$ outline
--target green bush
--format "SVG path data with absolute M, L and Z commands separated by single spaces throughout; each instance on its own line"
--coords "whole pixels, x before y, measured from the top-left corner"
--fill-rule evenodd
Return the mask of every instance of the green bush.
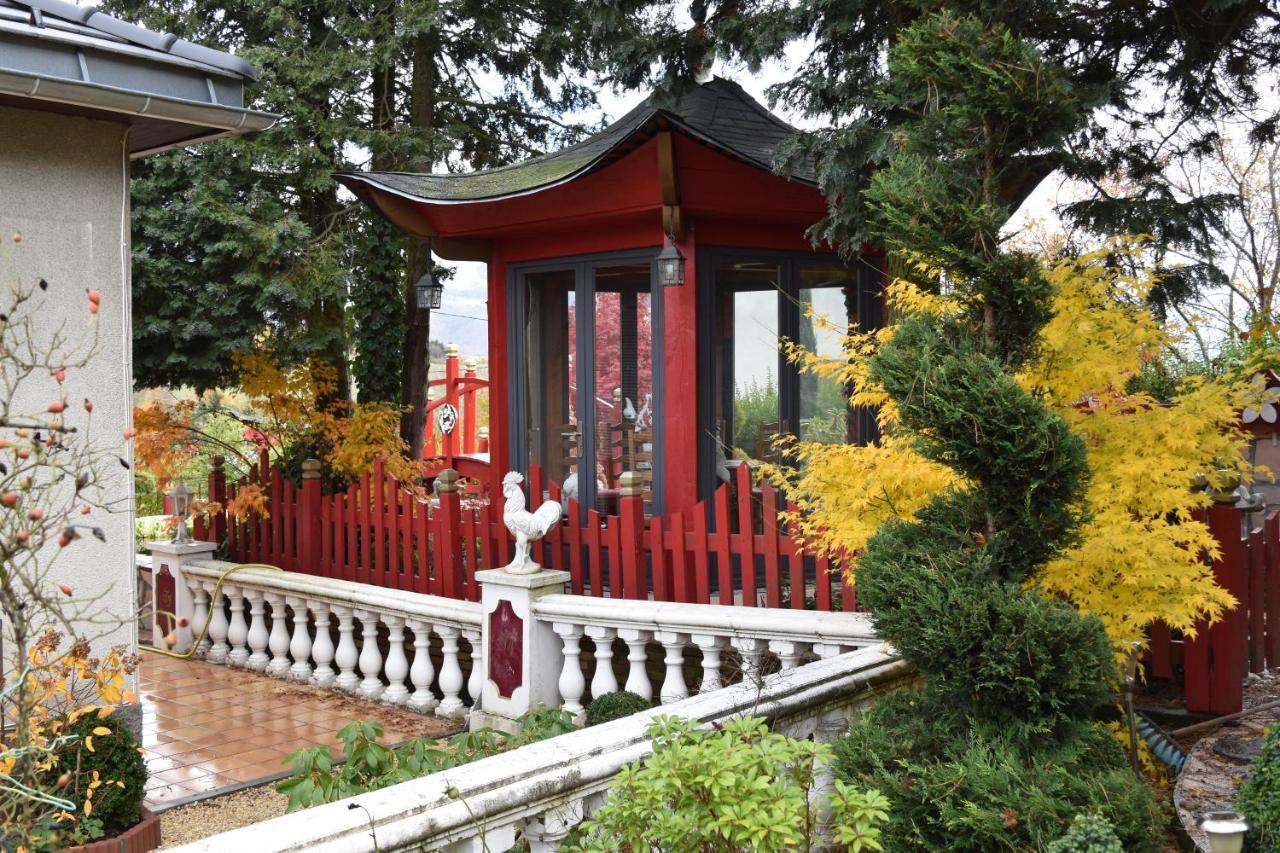
M 138 743 L 126 725 L 116 715 L 102 716 L 96 709 L 70 723 L 61 736 L 68 739 L 56 750 L 57 762 L 52 771 L 55 775 L 69 774 L 69 784 L 58 787 L 58 795 L 67 797 L 77 803 L 77 813 L 85 815 L 84 802 L 91 799 L 90 814 L 100 820 L 107 835 L 118 833 L 136 824 L 141 818 L 140 810 L 147 776 L 147 770 Z
M 1066 835 L 1049 845 L 1046 853 L 1124 853 L 1124 849 L 1112 826 L 1105 818 L 1095 814 L 1079 814 L 1074 819 Z
M 890 801 L 890 819 L 884 830 L 886 850 L 947 850 L 952 851 L 1043 850 L 1066 833 L 1074 817 L 1082 813 L 1097 814 L 1115 826 L 1126 851 L 1157 850 L 1165 815 L 1147 787 L 1137 782 L 1117 741 L 1106 730 L 1085 721 L 1060 731 L 1056 744 L 1030 747 L 1015 727 L 975 725 L 971 730 L 935 714 L 940 702 L 927 685 L 920 694 L 902 691 L 883 697 L 834 744 L 836 778 L 885 791 Z
M 292 775 L 278 784 L 275 789 L 288 797 L 287 811 L 292 811 L 387 787 L 406 780 L 453 768 L 512 748 L 575 730 L 573 715 L 558 709 L 536 708 L 521 716 L 517 733 L 511 736 L 487 728 L 464 732 L 443 741 L 417 739 L 393 748 L 382 745 L 383 727 L 378 722 L 354 721 L 336 733 L 343 744 L 344 763 L 337 767 L 327 747 L 315 746 L 293 752 L 285 758 L 291 765 Z
M 1280 726 L 1271 726 L 1266 733 L 1261 753 L 1250 765 L 1250 775 L 1241 786 L 1237 802 L 1239 810 L 1246 818 L 1251 828 L 1246 838 L 1246 850 L 1272 853 L 1280 850 Z
M 655 748 L 645 764 L 625 767 L 614 780 L 604 805 L 582 824 L 577 840 L 564 849 L 595 853 L 628 849 L 674 851 L 678 853 L 803 850 L 833 842 L 852 852 L 882 850 L 880 827 L 887 818 L 887 801 L 876 790 L 864 791 L 840 781 L 830 795 L 814 797 L 817 769 L 831 758 L 829 746 L 772 733 L 761 718 L 738 718 L 717 729 L 699 729 L 693 721 L 666 716 L 655 718 L 649 729 Z M 820 821 L 826 807 L 827 823 Z
M 617 691 L 595 698 L 586 709 L 586 726 L 590 727 L 625 717 L 652 708 L 652 703 L 637 694 L 626 691 Z

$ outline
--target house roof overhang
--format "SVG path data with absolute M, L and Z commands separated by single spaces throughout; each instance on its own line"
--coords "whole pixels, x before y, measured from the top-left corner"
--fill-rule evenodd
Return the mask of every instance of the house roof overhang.
M 124 122 L 132 127 L 128 136 L 130 156 L 135 158 L 213 138 L 264 129 L 280 117 L 244 107 L 245 81 L 257 78 L 253 67 L 236 56 L 132 25 L 87 7 L 80 7 L 58 0 L 0 0 L 0 105 Z

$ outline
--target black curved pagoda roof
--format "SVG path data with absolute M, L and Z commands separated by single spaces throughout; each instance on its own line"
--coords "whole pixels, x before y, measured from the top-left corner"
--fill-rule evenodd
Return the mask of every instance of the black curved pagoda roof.
M 353 189 L 357 184 L 384 190 L 415 200 L 447 204 L 495 200 L 528 194 L 578 178 L 620 158 L 667 126 L 683 131 L 707 145 L 772 172 L 774 153 L 782 141 L 798 131 L 763 107 L 734 82 L 717 77 L 690 90 L 666 106 L 658 106 L 651 96 L 612 124 L 583 141 L 561 150 L 504 167 L 468 173 L 444 174 L 398 172 L 339 173 L 338 179 Z M 812 163 L 806 162 L 783 177 L 816 186 Z

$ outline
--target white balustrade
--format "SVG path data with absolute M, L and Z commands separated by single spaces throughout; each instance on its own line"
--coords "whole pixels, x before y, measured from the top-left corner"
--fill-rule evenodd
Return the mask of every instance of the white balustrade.
M 663 705 L 679 701 L 695 691 L 702 695 L 725 687 L 724 653 L 731 649 L 744 683 L 757 684 L 772 670 L 792 670 L 812 661 L 879 644 L 869 615 L 858 613 L 823 613 L 763 608 L 608 599 L 556 594 L 538 598 L 533 607 L 536 620 L 552 627 L 562 644 L 564 661 L 560 676 L 561 696 L 565 709 L 575 711 L 581 702 L 580 671 L 580 637 L 586 635 L 595 643 L 596 669 L 591 681 L 591 698 L 619 689 L 613 670 L 613 639 L 621 639 L 627 644 L 628 671 L 624 689 L 652 701 L 655 691 L 646 667 L 652 645 L 662 646 L 664 671 L 656 696 Z M 686 649 L 696 648 L 701 654 L 686 660 Z M 701 678 L 693 676 L 700 666 Z
M 240 568 L 224 577 L 216 603 L 211 596 L 220 578 L 233 565 L 219 561 L 198 561 L 182 566 L 183 581 L 192 592 L 192 630 L 197 633 L 208 620 L 206 660 L 249 667 L 271 676 L 305 682 L 452 718 L 465 717 L 469 710 L 461 694 L 479 696 L 484 674 L 480 608 L 474 603 L 262 568 Z M 466 682 L 459 658 L 459 643 L 466 639 L 473 663 Z M 438 674 L 431 658 L 431 634 L 439 636 L 442 659 Z M 379 648 L 379 624 L 386 626 L 387 654 Z M 445 697 L 438 704 L 435 689 Z M 330 633 L 336 626 L 337 644 Z
M 361 795 L 356 809 L 349 800 L 316 806 L 218 835 L 176 849 L 173 853 L 221 853 L 230 849 L 274 853 L 303 850 L 339 850 L 361 853 L 389 850 L 509 851 L 522 839 L 522 849 L 542 853 L 558 850 L 569 835 L 604 802 L 616 775 L 626 765 L 645 760 L 654 748 L 646 730 L 656 714 L 672 714 L 707 728 L 748 714 L 766 718 L 773 729 L 793 736 L 826 739 L 839 732 L 877 696 L 902 687 L 916 679 L 909 666 L 877 643 L 875 647 L 795 667 L 766 676 L 759 685 L 743 683 L 679 700 L 654 710 L 560 736 Z M 567 622 L 562 639 L 579 642 L 581 623 Z M 703 649 L 721 649 L 721 645 L 691 641 Z M 722 623 L 720 638 L 734 636 Z M 694 634 L 686 623 L 678 634 Z
M 189 629 L 192 633 L 193 642 L 198 637 L 198 633 L 208 620 L 209 612 L 208 608 L 209 596 L 204 588 L 204 584 L 198 578 L 188 577 L 185 581 L 192 594 L 193 608 Z M 193 653 L 197 657 L 204 657 L 211 644 L 207 635 Z

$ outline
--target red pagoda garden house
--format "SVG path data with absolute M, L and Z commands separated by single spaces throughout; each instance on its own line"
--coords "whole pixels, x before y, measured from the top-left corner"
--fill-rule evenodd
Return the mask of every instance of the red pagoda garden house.
M 849 408 L 839 384 L 799 373 L 779 354 L 779 340 L 796 340 L 827 354 L 839 354 L 840 336 L 808 312 L 866 329 L 881 322 L 882 258 L 870 255 L 848 264 L 831 251 L 815 251 L 805 233 L 827 210 L 809 165 L 779 175 L 772 168 L 775 149 L 794 131 L 730 81 L 718 78 L 698 86 L 665 109 L 648 100 L 580 144 L 507 167 L 468 174 L 348 173 L 340 181 L 407 234 L 430 242 L 433 253 L 447 260 L 486 261 L 488 268 L 490 439 L 488 457 L 470 459 L 495 495 L 503 473 L 540 463 L 543 473 L 586 507 L 612 512 L 622 471 L 635 471 L 643 478 L 648 514 L 688 510 L 726 480 L 739 459 L 765 458 L 778 431 L 827 440 L 866 441 L 874 420 Z

